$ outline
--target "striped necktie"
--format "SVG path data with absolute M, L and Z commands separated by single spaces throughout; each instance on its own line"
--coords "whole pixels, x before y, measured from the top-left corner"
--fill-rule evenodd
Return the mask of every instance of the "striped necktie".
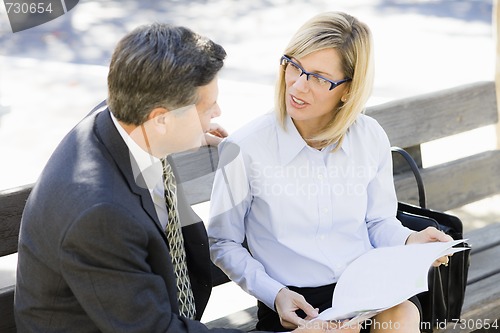
M 184 317 L 194 319 L 196 312 L 194 298 L 188 273 L 184 243 L 178 211 L 177 205 L 176 184 L 174 175 L 170 164 L 164 159 L 162 159 L 166 206 L 168 211 L 168 222 L 166 226 L 165 231 L 168 241 L 177 284 L 177 292 L 180 315 Z

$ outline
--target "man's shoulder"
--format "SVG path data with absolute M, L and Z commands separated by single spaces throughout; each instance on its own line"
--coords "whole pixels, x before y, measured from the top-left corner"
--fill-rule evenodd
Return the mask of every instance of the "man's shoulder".
M 118 186 L 117 182 L 122 178 L 116 167 L 116 163 L 109 155 L 107 150 L 97 138 L 94 129 L 98 114 L 91 114 L 82 119 L 73 129 L 69 131 L 56 148 L 47 162 L 35 185 L 37 192 L 51 198 L 51 201 L 57 200 L 68 203 L 72 208 L 71 200 L 78 202 L 87 201 L 88 204 L 110 194 L 109 189 L 113 186 Z

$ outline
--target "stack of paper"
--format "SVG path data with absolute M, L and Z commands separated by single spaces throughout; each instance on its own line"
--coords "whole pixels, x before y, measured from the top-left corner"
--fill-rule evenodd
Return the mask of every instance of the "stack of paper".
M 320 313 L 317 319 L 326 320 L 349 320 L 345 325 L 352 325 L 365 320 L 384 310 L 401 303 L 414 295 L 428 290 L 428 271 L 434 261 L 438 258 L 468 249 L 454 246 L 466 240 L 456 240 L 451 242 L 438 242 L 377 248 L 369 251 L 358 258 L 349 265 L 339 279 L 333 294 L 332 307 Z

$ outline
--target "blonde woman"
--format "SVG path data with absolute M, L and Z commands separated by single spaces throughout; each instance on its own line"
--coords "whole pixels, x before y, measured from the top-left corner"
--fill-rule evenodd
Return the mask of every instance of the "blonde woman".
M 336 282 L 348 264 L 373 247 L 400 245 L 417 242 L 446 241 L 452 239 L 439 231 L 430 228 L 418 233 L 403 227 L 396 217 L 397 202 L 393 182 L 390 144 L 385 132 L 375 120 L 362 113 L 371 92 L 373 79 L 373 47 L 369 28 L 354 17 L 340 12 L 328 12 L 313 17 L 296 32 L 281 58 L 276 91 L 275 112 L 262 116 L 227 138 L 219 148 L 222 164 L 216 176 L 213 190 L 210 225 L 208 229 L 212 259 L 232 280 L 258 299 L 258 330 L 283 331 L 302 325 L 330 306 Z M 340 331 L 363 332 L 419 332 L 420 306 L 415 297 L 377 315 L 371 322 L 383 324 L 364 325 Z M 241 245 L 246 238 L 248 250 Z M 444 263 L 448 257 L 438 259 Z

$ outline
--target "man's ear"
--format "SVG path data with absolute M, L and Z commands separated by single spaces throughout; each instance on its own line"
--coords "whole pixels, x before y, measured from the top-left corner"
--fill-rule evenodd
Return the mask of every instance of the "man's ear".
M 154 124 L 160 124 L 164 125 L 165 123 L 165 116 L 168 111 L 168 110 L 162 107 L 158 107 L 153 109 L 148 116 L 148 122 L 152 122 Z

